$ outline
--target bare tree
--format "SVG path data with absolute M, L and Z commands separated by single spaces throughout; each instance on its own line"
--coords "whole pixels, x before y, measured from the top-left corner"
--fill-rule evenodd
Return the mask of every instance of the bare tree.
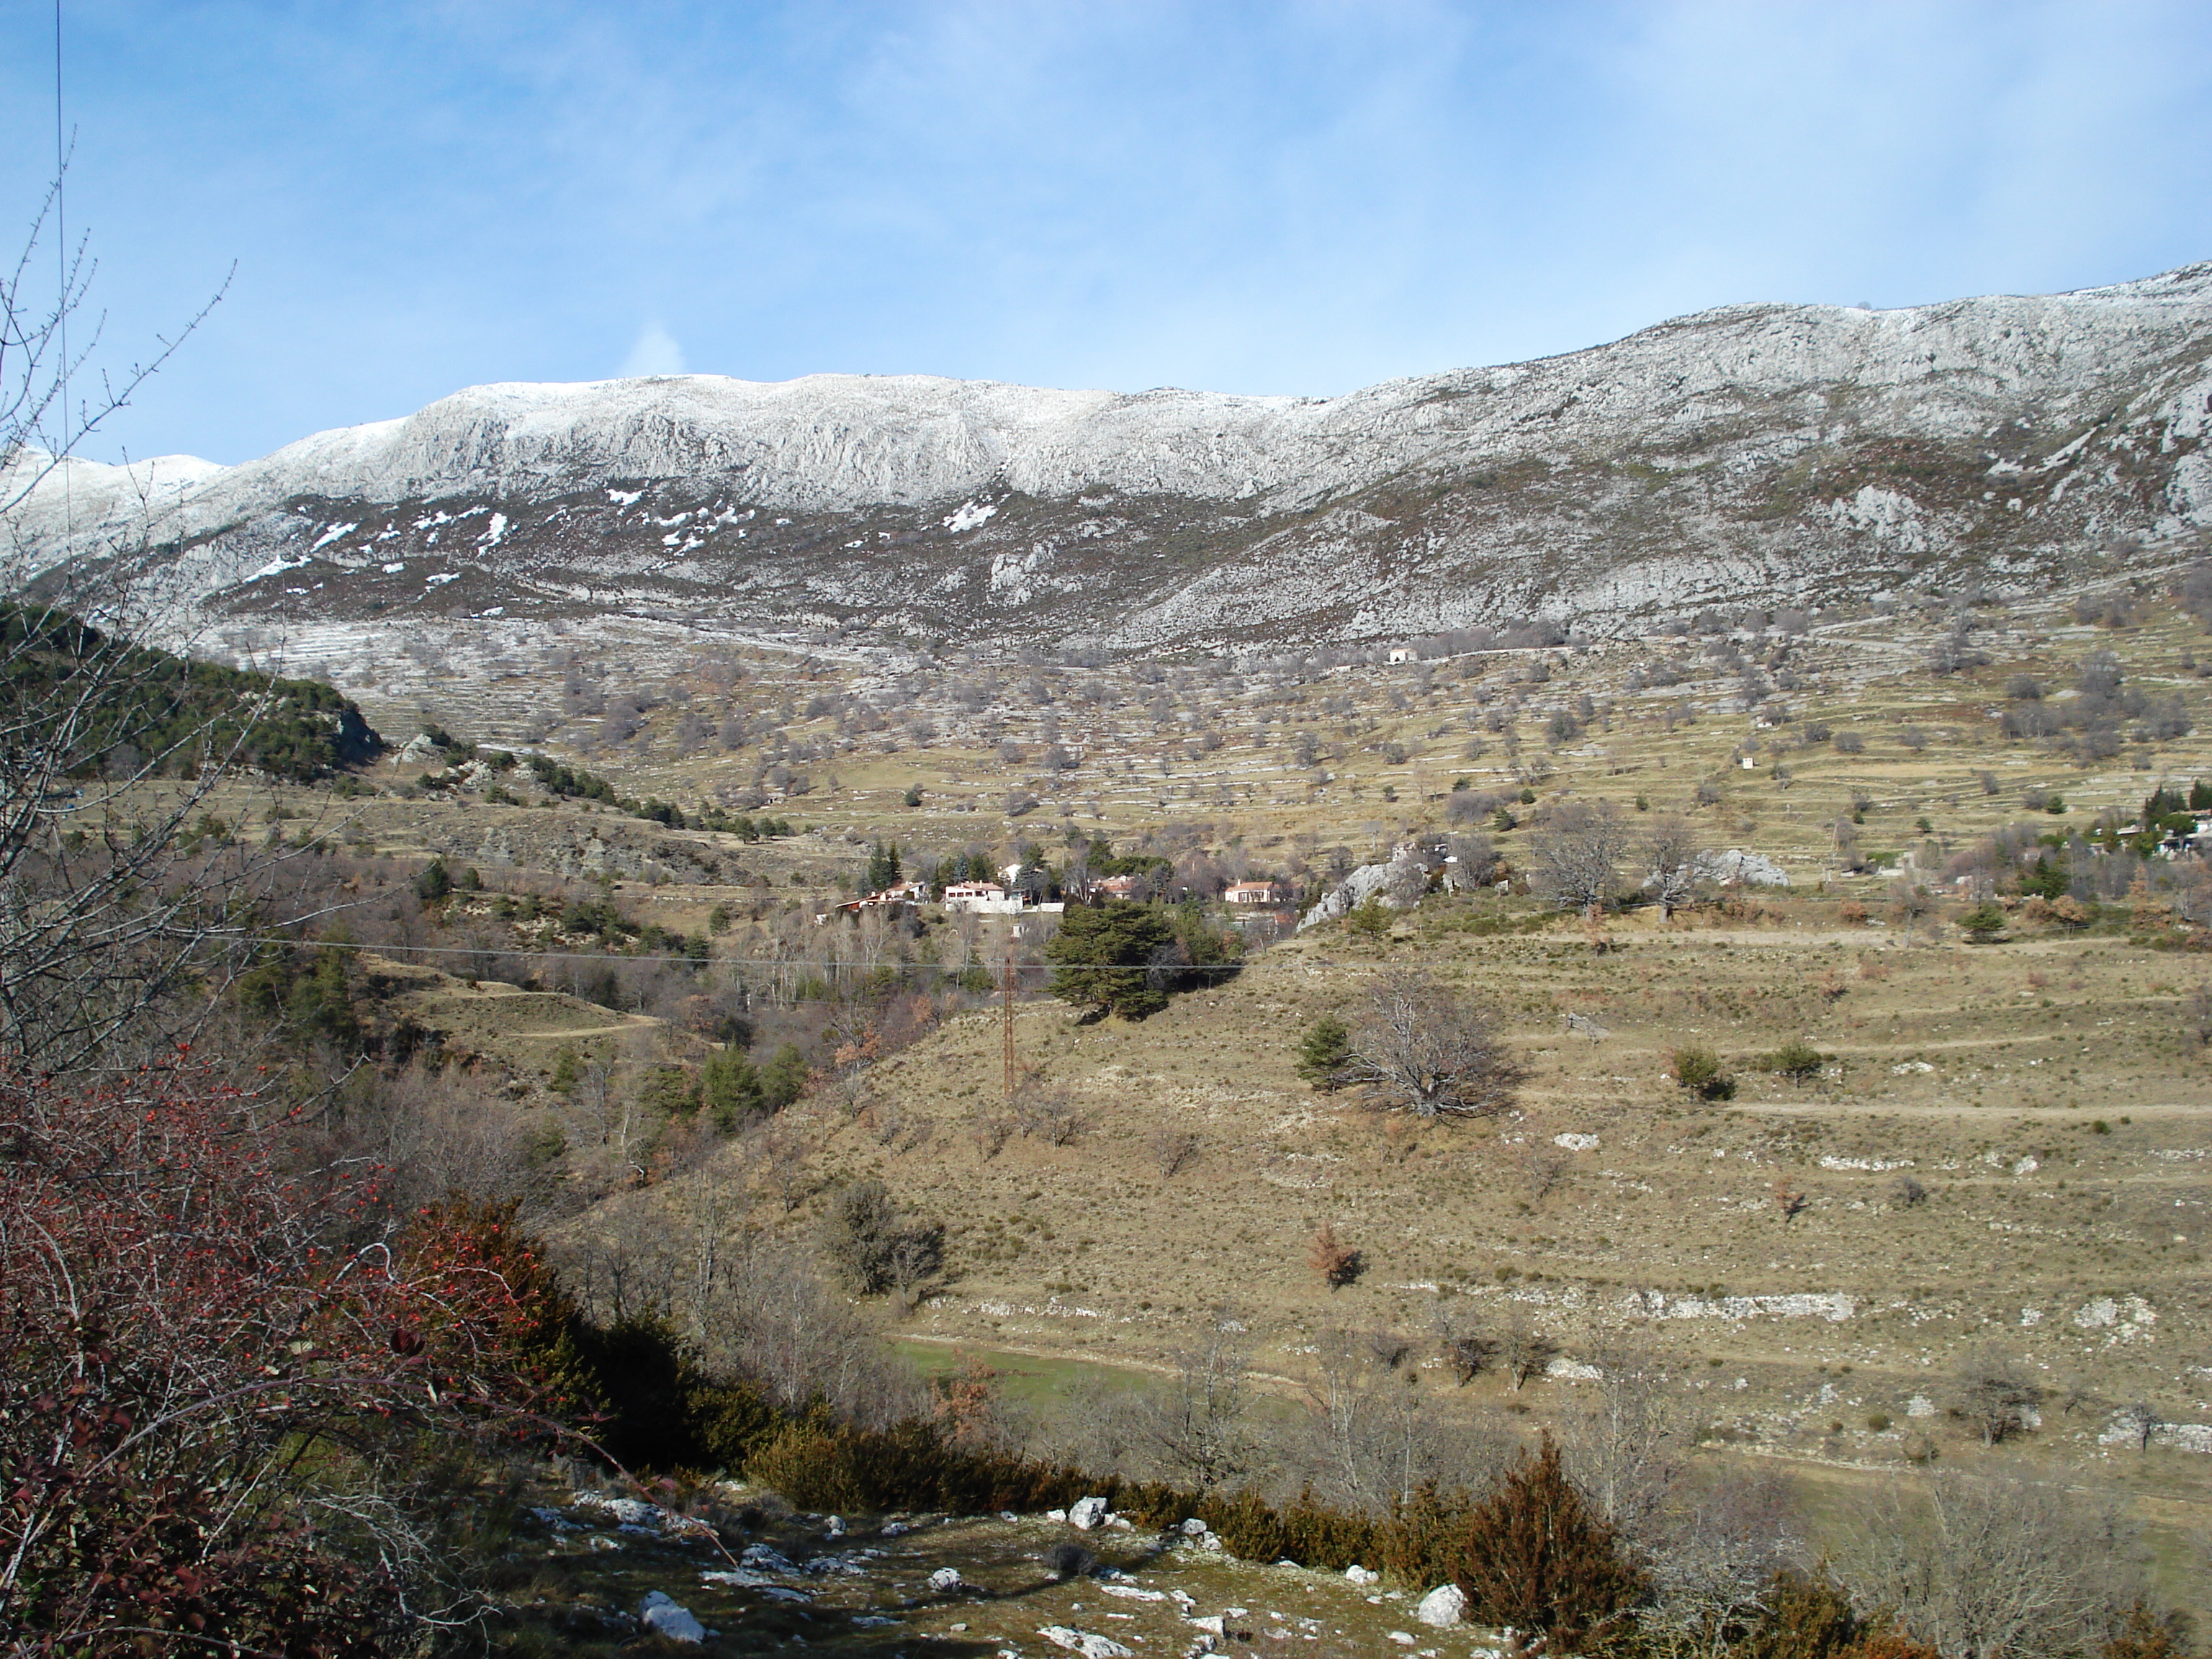
M 1450 993 L 1424 972 L 1393 969 L 1378 976 L 1370 993 L 1370 1007 L 1353 1032 L 1347 1080 L 1364 1088 L 1370 1101 L 1386 1110 L 1407 1112 L 1422 1118 L 1492 1115 L 1509 1104 L 1524 1073 L 1494 1034 L 1494 1018 L 1475 1001 Z
M 1521 1304 L 1510 1304 L 1497 1330 L 1498 1359 L 1513 1392 L 1518 1392 L 1527 1381 L 1543 1373 L 1559 1350 L 1556 1341 L 1537 1324 Z
M 1959 1362 L 1953 1376 L 1954 1403 L 1961 1414 L 1978 1426 L 1986 1447 L 2026 1431 L 2045 1394 L 2040 1381 L 2031 1369 L 2014 1356 L 1995 1346 L 1983 1345 L 1970 1350 Z
M 1258 1448 L 1249 1424 L 1245 1384 L 1249 1361 L 1249 1340 L 1244 1322 L 1224 1307 L 1208 1316 L 1194 1344 L 1173 1355 L 1176 1369 L 1165 1388 L 1145 1397 L 1139 1409 L 1138 1434 L 1169 1474 L 1208 1492 L 1235 1480 L 1252 1467 Z
M 1440 1309 L 1434 1319 L 1439 1352 L 1459 1385 L 1464 1387 L 1498 1359 L 1502 1346 L 1498 1339 L 1485 1331 L 1470 1316 L 1454 1316 Z
M 2132 1543 L 2118 1511 L 2084 1503 L 2067 1488 L 1939 1472 L 1917 1486 L 1893 1486 L 1866 1508 L 1833 1561 L 1856 1603 L 1892 1608 L 1911 1634 L 1956 1659 L 2051 1659 L 2098 1650 L 2135 1592 Z
M 1780 1476 L 1767 1474 L 1722 1476 L 1688 1492 L 1650 1523 L 1639 1542 L 1652 1580 L 1652 1601 L 1639 1617 L 1638 1633 L 1656 1653 L 1672 1659 L 1720 1659 L 1773 1605 L 1779 1574 L 1794 1565 L 1804 1551 L 1793 1523 L 1794 1505 Z
M 1201 1145 L 1200 1137 L 1194 1132 L 1163 1127 L 1153 1133 L 1147 1141 L 1147 1149 L 1163 1179 L 1171 1179 L 1198 1156 Z
M 1662 920 L 1670 919 L 1675 910 L 1687 907 L 1695 900 L 1698 879 L 1698 862 L 1702 848 L 1689 822 L 1675 813 L 1655 820 L 1643 839 L 1641 858 L 1647 872 L 1644 885 L 1660 907 Z
M 1316 1341 L 1316 1368 L 1306 1389 L 1308 1461 L 1322 1473 L 1316 1486 L 1325 1499 L 1352 1510 L 1379 1510 L 1407 1498 L 1423 1480 L 1444 1474 L 1448 1459 L 1455 1479 L 1467 1479 L 1466 1448 L 1450 1443 L 1428 1408 L 1415 1371 L 1404 1364 L 1410 1346 L 1380 1333 L 1335 1328 L 1321 1333 Z
M 1577 1385 L 1577 1407 L 1565 1425 L 1569 1468 L 1602 1517 L 1632 1538 L 1644 1535 L 1667 1502 L 1683 1470 L 1680 1455 L 1685 1425 L 1663 1380 L 1662 1368 L 1644 1334 L 1636 1329 L 1601 1331 L 1591 1341 L 1589 1358 L 1599 1376 Z
M 1537 833 L 1533 842 L 1533 884 L 1563 908 L 1580 908 L 1594 918 L 1611 901 L 1620 884 L 1619 866 L 1628 848 L 1628 830 L 1618 810 L 1608 801 L 1589 804 L 1570 802 L 1555 809 L 1551 823 Z

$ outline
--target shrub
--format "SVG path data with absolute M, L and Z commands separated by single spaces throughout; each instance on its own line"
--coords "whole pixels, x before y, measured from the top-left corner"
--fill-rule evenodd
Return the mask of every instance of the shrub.
M 1382 902 L 1379 895 L 1370 894 L 1362 903 L 1348 911 L 1344 917 L 1344 925 L 1347 931 L 1370 939 L 1381 939 L 1388 934 L 1391 920 L 1390 914 Z
M 1563 1470 L 1559 1448 L 1547 1433 L 1538 1455 L 1524 1458 L 1474 1510 L 1457 1582 L 1468 1595 L 1474 1616 L 1484 1623 L 1543 1633 L 1547 1652 L 1571 1652 L 1599 1647 L 1613 1634 L 1645 1590 L 1644 1577 L 1624 1553 L 1615 1528 L 1594 1512 Z
M 1735 1078 L 1725 1071 L 1719 1057 L 1713 1050 L 1699 1045 L 1686 1045 L 1672 1052 L 1669 1071 L 1680 1086 L 1704 1099 L 1717 1101 L 1733 1099 L 1735 1090 Z
M 835 1273 L 854 1293 L 866 1296 L 912 1289 L 934 1276 L 943 1264 L 943 1224 L 909 1218 L 896 1204 L 882 1182 L 870 1177 L 850 1184 L 836 1195 L 823 1224 L 822 1242 L 824 1255 Z
M 1993 901 L 1984 901 L 1960 914 L 1956 918 L 1958 924 L 1973 940 L 1983 941 L 1992 939 L 2006 927 L 2008 918 L 2003 909 Z
M 1787 1077 L 1795 1084 L 1817 1075 L 1827 1061 L 1827 1057 L 1801 1038 L 1793 1038 L 1785 1042 L 1776 1051 L 1765 1058 L 1765 1069 Z
M 1308 1266 L 1332 1291 L 1357 1280 L 1364 1267 L 1361 1252 L 1340 1240 L 1332 1223 L 1324 1221 L 1310 1242 L 1306 1259 Z

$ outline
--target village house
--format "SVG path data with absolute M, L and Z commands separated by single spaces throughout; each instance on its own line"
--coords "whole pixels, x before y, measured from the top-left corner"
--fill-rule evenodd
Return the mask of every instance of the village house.
M 1026 908 L 1022 894 L 1010 892 L 997 883 L 965 881 L 945 884 L 940 899 L 947 913 L 1018 915 Z
M 1277 895 L 1274 884 L 1270 881 L 1254 881 L 1247 880 L 1232 884 L 1224 890 L 1222 895 L 1223 903 L 1230 905 L 1266 906 L 1276 903 Z

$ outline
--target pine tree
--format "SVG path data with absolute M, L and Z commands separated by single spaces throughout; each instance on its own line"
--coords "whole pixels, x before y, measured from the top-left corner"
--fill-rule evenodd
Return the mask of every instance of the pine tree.
M 1349 1027 L 1335 1016 L 1325 1014 L 1313 1024 L 1300 1043 L 1296 1069 L 1299 1075 L 1321 1091 L 1334 1091 L 1346 1080 L 1346 1067 L 1352 1057 Z
M 810 1074 L 804 1054 L 794 1043 L 782 1043 L 761 1071 L 760 1080 L 764 1103 L 769 1110 L 780 1110 L 797 1100 L 805 1090 Z
M 1158 967 L 1181 953 L 1171 923 L 1153 908 L 1112 903 L 1101 908 L 1071 908 L 1045 949 L 1046 958 L 1055 965 L 1050 985 L 1052 994 L 1065 1001 L 1139 1020 L 1166 1006 L 1167 997 Z
M 763 1111 L 766 1103 L 761 1077 L 749 1058 L 741 1053 L 732 1051 L 713 1055 L 701 1069 L 701 1091 L 704 1108 L 719 1133 L 732 1133 L 744 1119 Z

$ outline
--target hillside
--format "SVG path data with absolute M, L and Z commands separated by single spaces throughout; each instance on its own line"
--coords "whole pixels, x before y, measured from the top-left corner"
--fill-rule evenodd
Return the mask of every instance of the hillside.
M 670 640 L 744 632 L 846 645 L 1053 643 L 1115 649 L 1381 637 L 1547 617 L 1600 635 L 1641 630 L 1670 612 L 1749 600 L 1807 605 L 1980 583 L 2011 592 L 2118 569 L 2130 538 L 2185 537 L 2212 516 L 2212 265 L 2058 296 L 1982 298 L 1894 311 L 1744 304 L 1666 322 L 1613 343 L 1538 362 L 1417 377 L 1325 400 L 1044 390 L 912 376 L 818 375 L 772 386 L 709 376 L 466 390 L 403 419 L 318 434 L 236 468 L 170 458 L 128 470 L 71 462 L 50 477 L 12 515 L 30 566 L 120 556 L 151 586 L 228 617 L 366 634 L 396 626 L 435 642 L 465 627 L 617 615 Z

